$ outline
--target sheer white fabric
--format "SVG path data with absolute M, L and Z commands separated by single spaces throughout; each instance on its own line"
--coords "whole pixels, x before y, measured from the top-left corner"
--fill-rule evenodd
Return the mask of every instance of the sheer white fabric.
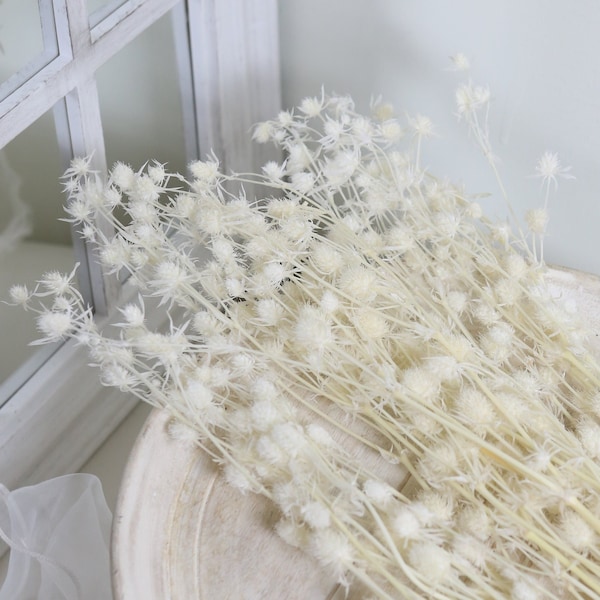
M 33 486 L 21 488 L 11 492 L 0 484 L 0 536 L 11 548 L 7 576 L 0 592 L 0 600 L 106 600 L 112 598 L 110 574 L 109 544 L 112 515 L 106 503 L 98 477 L 86 474 L 73 474 L 49 480 Z

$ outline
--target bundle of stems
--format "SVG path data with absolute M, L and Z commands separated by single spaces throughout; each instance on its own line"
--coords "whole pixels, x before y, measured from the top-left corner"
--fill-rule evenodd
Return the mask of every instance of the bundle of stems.
M 420 166 L 421 143 L 431 132 L 431 121 L 419 115 L 401 126 L 384 103 L 374 103 L 372 118 L 359 115 L 348 97 L 305 98 L 295 113 L 286 112 L 254 129 L 256 140 L 281 145 L 287 160 L 265 165 L 261 174 L 224 174 L 215 158 L 192 164 L 190 181 L 154 162 L 137 172 L 118 162 L 105 179 L 90 170 L 88 160 L 76 160 L 65 176 L 69 217 L 94 244 L 104 267 L 118 275 L 125 269 L 140 293 L 137 301 L 121 308 L 122 320 L 112 332 L 101 332 L 73 282 L 74 274 L 48 273 L 33 291 L 19 284 L 11 289 L 12 301 L 34 311 L 45 342 L 71 336 L 88 347 L 104 381 L 172 413 L 172 435 L 202 446 L 222 467 L 226 480 L 243 492 L 261 493 L 278 505 L 282 517 L 276 529 L 285 540 L 309 552 L 343 584 L 363 598 L 591 598 L 600 596 L 600 369 L 576 317 L 553 299 L 547 288 L 542 247 L 547 207 L 528 214 L 528 234 L 484 218 L 480 205 L 452 183 L 437 178 Z M 484 124 L 489 93 L 468 83 L 457 91 L 458 109 L 495 169 Z M 145 305 L 157 298 L 170 318 L 168 327 L 156 331 L 146 322 Z M 538 168 L 548 191 L 563 171 L 555 155 L 545 155 Z M 261 194 L 248 199 L 243 187 L 251 182 Z M 108 238 L 99 222 L 108 220 L 116 233 Z

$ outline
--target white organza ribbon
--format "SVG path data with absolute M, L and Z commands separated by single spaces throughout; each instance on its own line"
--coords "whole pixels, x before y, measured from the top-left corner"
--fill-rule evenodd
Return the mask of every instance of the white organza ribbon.
M 36 485 L 10 491 L 0 483 L 0 536 L 9 546 L 11 551 L 6 579 L 0 591 L 0 600 L 106 600 L 112 598 L 110 575 L 109 543 L 112 515 L 106 503 L 98 477 L 86 474 L 73 474 L 49 480 Z

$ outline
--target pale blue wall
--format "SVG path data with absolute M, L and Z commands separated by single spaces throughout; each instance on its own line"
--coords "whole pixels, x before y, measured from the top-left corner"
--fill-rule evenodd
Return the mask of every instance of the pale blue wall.
M 381 94 L 400 110 L 424 113 L 435 122 L 440 137 L 428 144 L 425 159 L 435 172 L 465 183 L 471 192 L 498 191 L 492 176 L 453 114 L 453 91 L 460 77 L 446 71 L 449 56 L 461 51 L 471 58 L 473 79 L 492 88 L 491 137 L 512 202 L 519 213 L 542 202 L 539 180 L 527 177 L 533 172 L 537 158 L 546 150 L 558 152 L 577 179 L 563 182 L 550 205 L 551 218 L 546 245 L 547 261 L 600 274 L 600 76 L 600 3 L 593 0 L 497 0 L 280 0 L 280 13 L 284 103 L 289 108 L 306 95 L 317 93 L 323 84 L 327 90 L 352 94 L 363 109 L 367 107 L 370 96 Z M 500 200 L 488 200 L 485 205 L 490 214 L 504 215 Z

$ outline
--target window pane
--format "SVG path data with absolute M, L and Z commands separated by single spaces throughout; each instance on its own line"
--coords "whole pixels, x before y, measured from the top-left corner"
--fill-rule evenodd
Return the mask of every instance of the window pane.
M 69 225 L 57 219 L 64 216 L 62 208 L 64 200 L 61 190 L 60 177 L 63 171 L 51 110 L 0 151 L 0 269 L 0 300 L 8 299 L 8 291 L 13 284 L 32 286 L 50 269 L 68 273 L 73 269 L 74 263 Z M 6 382 L 17 369 L 28 363 L 19 373 L 21 382 L 31 374 L 37 365 L 39 353 L 48 354 L 48 349 L 27 344 L 40 336 L 36 331 L 34 313 L 0 303 L 0 357 L 0 404 L 5 400 L 9 386 Z M 19 383 L 13 377 L 9 387 L 18 387 Z
M 2 0 L 0 4 L 0 99 L 3 98 L 56 56 L 56 43 L 53 14 L 50 0 L 42 0 L 42 15 L 37 0 Z M 42 28 L 42 16 L 44 22 Z
M 108 166 L 117 161 L 126 162 L 136 169 L 152 158 L 167 165 L 167 169 L 185 173 L 186 161 L 178 72 L 175 54 L 171 16 L 169 12 L 98 70 L 97 81 L 104 132 Z

